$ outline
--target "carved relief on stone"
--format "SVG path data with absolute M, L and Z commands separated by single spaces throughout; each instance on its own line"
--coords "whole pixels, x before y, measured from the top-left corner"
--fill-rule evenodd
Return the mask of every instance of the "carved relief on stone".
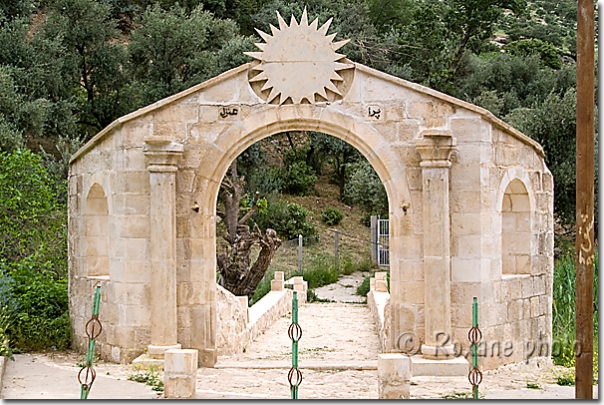
M 256 30 L 265 42 L 255 44 L 263 52 L 244 52 L 254 58 L 248 74 L 250 84 L 258 96 L 269 104 L 293 104 L 330 102 L 342 99 L 352 82 L 354 64 L 336 51 L 346 44 L 349 40 L 332 42 L 336 34 L 326 35 L 332 20 L 331 18 L 321 27 L 317 29 L 318 19 L 309 24 L 306 9 L 304 11 L 299 24 L 292 14 L 290 25 L 286 23 L 278 12 L 279 28 L 271 26 L 272 35 Z

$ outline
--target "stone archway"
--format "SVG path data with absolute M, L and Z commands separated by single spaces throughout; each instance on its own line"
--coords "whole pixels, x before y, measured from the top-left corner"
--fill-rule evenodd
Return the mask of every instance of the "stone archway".
M 354 121 L 354 119 L 339 112 L 333 112 L 328 115 L 315 106 L 280 106 L 280 116 L 275 116 L 273 112 L 276 107 L 270 107 L 243 121 L 242 125 L 234 126 L 216 139 L 216 143 L 232 146 L 222 153 L 214 151 L 216 159 L 209 162 L 202 162 L 196 172 L 194 183 L 196 188 L 192 194 L 191 204 L 206 207 L 208 216 L 191 224 L 191 235 L 199 235 L 196 239 L 191 238 L 192 247 L 190 253 L 192 262 L 202 260 L 210 254 L 215 254 L 215 228 L 203 225 L 209 223 L 215 223 L 216 202 L 220 183 L 232 161 L 249 146 L 262 139 L 286 130 L 311 130 L 325 133 L 342 139 L 358 149 L 373 166 L 383 182 L 388 195 L 392 227 L 391 252 L 391 289 L 393 298 L 402 296 L 400 291 L 405 288 L 399 266 L 407 255 L 401 251 L 405 244 L 405 239 L 410 237 L 400 227 L 410 229 L 413 221 L 413 211 L 410 198 L 404 164 L 384 142 L 382 136 L 370 127 Z M 201 276 L 208 283 L 215 278 L 216 264 L 212 258 L 209 263 L 210 267 L 205 267 Z M 204 307 L 210 312 L 215 305 L 213 297 L 206 301 L 197 303 L 196 307 Z M 203 355 L 204 348 L 213 343 L 214 336 L 208 335 L 209 341 L 199 342 L 197 347 Z M 209 322 L 215 314 L 205 318 L 205 328 L 214 328 Z M 402 303 L 395 298 L 391 303 L 391 307 L 395 308 Z M 398 324 L 394 323 L 392 327 L 395 333 L 399 331 Z M 291 111 L 291 115 L 282 116 L 284 111 Z M 214 354 L 209 352 L 208 357 L 213 358 Z M 198 225 L 200 229 L 192 229 Z M 420 258 L 410 256 L 416 260 Z
M 412 333 L 421 341 L 423 357 L 437 358 L 438 333 L 443 332 L 454 340 L 465 341 L 471 319 L 468 315 L 472 296 L 477 296 L 483 307 L 482 329 L 485 339 L 511 338 L 521 348 L 524 341 L 542 336 L 551 337 L 551 295 L 553 260 L 553 184 L 540 146 L 484 109 L 350 61 L 336 51 L 344 42 L 334 42 L 326 24 L 319 28 L 304 15 L 299 24 L 294 18 L 289 26 L 282 20 L 271 36 L 262 32 L 261 52 L 251 54 L 255 60 L 115 121 L 102 131 L 71 158 L 69 179 L 70 305 L 77 343 L 86 339 L 77 326 L 85 322 L 81 308 L 89 308 L 91 284 L 96 281 L 86 274 L 86 254 L 78 240 L 86 235 L 86 224 L 81 219 L 87 184 L 102 183 L 110 210 L 107 219 L 111 225 L 106 229 L 109 275 L 101 280 L 106 308 L 106 338 L 100 344 L 102 358 L 127 362 L 147 348 L 152 355 L 161 356 L 168 348 L 198 348 L 200 365 L 212 366 L 216 359 L 215 207 L 219 185 L 230 163 L 251 143 L 285 130 L 311 130 L 331 134 L 353 145 L 368 159 L 386 186 L 390 206 L 391 292 L 389 317 L 389 350 L 398 351 L 397 340 L 402 333 Z M 496 207 L 504 191 L 500 187 L 511 167 L 522 169 L 535 200 L 531 236 L 540 242 L 532 249 L 529 274 L 520 278 L 501 275 L 502 246 L 495 241 L 501 233 L 501 214 Z M 535 303 L 527 316 L 508 316 L 509 307 Z M 506 357 L 486 362 L 492 366 L 511 361 Z M 317 45 L 323 52 L 308 51 Z M 291 35 L 301 39 L 291 43 Z

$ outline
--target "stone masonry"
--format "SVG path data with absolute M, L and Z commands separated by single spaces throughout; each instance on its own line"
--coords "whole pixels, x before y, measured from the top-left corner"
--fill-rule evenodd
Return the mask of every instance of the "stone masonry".
M 216 202 L 219 185 L 231 162 L 245 149 L 260 140 L 283 131 L 319 131 L 342 139 L 358 149 L 370 162 L 385 185 L 389 200 L 391 264 L 388 321 L 391 340 L 385 351 L 399 351 L 395 344 L 402 333 L 414 333 L 422 342 L 422 355 L 435 358 L 435 347 L 467 343 L 467 331 L 471 323 L 471 301 L 475 295 L 480 305 L 480 324 L 489 353 L 480 363 L 486 368 L 522 360 L 527 341 L 551 343 L 553 255 L 553 182 L 540 145 L 483 109 L 438 92 L 340 58 L 337 64 L 337 76 L 320 88 L 303 74 L 295 78 L 299 86 L 309 87 L 289 99 L 290 84 L 281 87 L 281 96 L 274 97 L 269 76 L 288 78 L 258 52 L 254 61 L 116 120 L 87 143 L 70 160 L 69 187 L 69 277 L 70 313 L 77 345 L 86 345 L 84 329 L 96 284 L 100 282 L 102 293 L 100 317 L 105 328 L 98 341 L 102 359 L 128 363 L 146 349 L 158 358 L 169 349 L 198 349 L 200 366 L 214 366 L 217 357 Z M 319 56 L 307 51 L 305 43 L 286 43 L 287 47 L 297 47 L 308 63 Z M 265 40 L 276 41 L 289 30 L 286 24 Z M 295 61 L 283 59 L 283 65 L 296 72 Z M 317 29 L 306 21 L 305 30 Z M 323 73 L 329 63 L 321 61 Z M 340 43 L 330 43 L 334 50 Z

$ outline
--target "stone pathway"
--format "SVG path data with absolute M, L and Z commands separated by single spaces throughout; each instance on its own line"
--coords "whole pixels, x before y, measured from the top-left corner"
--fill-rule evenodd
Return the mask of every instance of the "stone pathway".
M 299 322 L 304 332 L 300 341 L 300 368 L 303 373 L 303 380 L 299 392 L 300 399 L 377 399 L 377 358 L 379 346 L 375 325 L 366 304 L 336 303 L 311 303 L 300 306 Z M 291 321 L 291 313 L 280 319 L 240 355 L 220 357 L 215 368 L 202 368 L 197 371 L 197 399 L 289 399 L 288 371 L 291 366 L 291 342 L 286 333 Z M 30 398 L 65 399 L 79 397 L 76 363 L 85 357 L 73 352 L 15 355 L 16 361 L 8 363 L 3 382 L 2 399 Z M 543 399 L 574 398 L 574 387 L 562 387 L 555 384 L 555 376 L 561 369 L 534 362 L 528 365 L 521 363 L 485 372 L 480 394 L 488 399 Z M 89 398 L 130 398 L 149 399 L 161 397 L 148 386 L 126 380 L 132 370 L 131 366 L 114 364 L 101 361 L 95 364 L 98 378 Z M 466 377 L 412 377 L 411 397 L 425 399 L 469 397 L 471 391 Z M 330 290 L 335 298 L 346 300 L 353 295 L 356 288 L 345 287 L 352 281 L 342 278 L 340 285 Z M 594 386 L 594 398 L 597 398 L 597 386 Z
M 330 303 L 309 303 L 301 306 L 299 312 L 299 323 L 304 331 L 299 344 L 299 363 L 304 379 L 300 389 L 300 398 L 377 398 L 377 356 L 379 352 L 379 343 L 375 326 L 368 307 L 362 304 Z M 289 398 L 289 386 L 286 374 L 291 366 L 291 343 L 286 332 L 291 322 L 291 314 L 279 319 L 274 325 L 247 348 L 245 352 L 237 356 L 221 356 L 215 369 L 199 369 L 197 388 L 199 398 Z
M 372 274 L 369 272 L 356 272 L 349 275 L 341 275 L 338 282 L 317 288 L 314 290 L 318 298 L 331 300 L 337 302 L 357 303 L 366 302 L 366 298 L 356 294 L 357 287 L 361 285 L 365 277 Z

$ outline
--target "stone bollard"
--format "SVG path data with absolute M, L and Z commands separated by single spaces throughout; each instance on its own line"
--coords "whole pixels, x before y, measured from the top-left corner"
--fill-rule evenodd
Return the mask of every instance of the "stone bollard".
M 387 353 L 378 355 L 378 393 L 380 399 L 410 399 L 410 394 L 411 363 L 409 356 L 399 353 Z
M 305 303 L 307 299 L 307 295 L 308 283 L 304 280 L 302 276 L 296 276 L 294 277 L 293 278 L 293 290 L 297 292 L 298 292 L 298 297 L 300 304 Z
M 284 282 L 285 284 L 284 277 L 284 272 L 282 271 L 276 271 L 274 274 L 274 278 L 271 282 L 271 291 L 283 291 L 284 289 Z
M 165 352 L 164 367 L 164 398 L 195 398 L 196 390 L 196 378 L 198 366 L 198 350 L 194 349 L 171 349 Z
M 376 272 L 375 275 L 374 287 L 374 291 L 379 292 L 388 292 L 387 276 L 387 272 Z

